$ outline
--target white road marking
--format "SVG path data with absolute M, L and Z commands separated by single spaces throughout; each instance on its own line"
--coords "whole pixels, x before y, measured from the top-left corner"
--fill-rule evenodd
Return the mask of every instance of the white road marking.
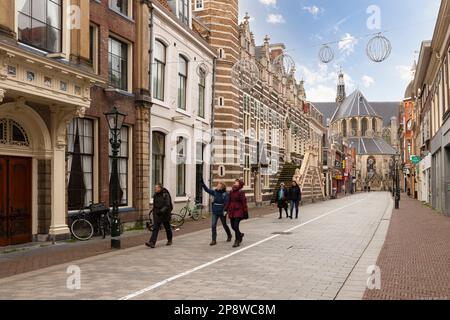
M 280 236 L 280 233 L 269 237 L 260 241 L 229 254 L 201 265 L 169 278 L 138 291 L 121 298 L 118 300 L 129 300 L 137 297 L 143 294 L 163 286 L 169 283 L 203 269 L 241 253 L 276 238 Z M 317 217 L 294 227 L 287 230 L 284 232 L 291 232 L 304 226 L 311 223 L 323 218 L 334 213 L 352 206 L 356 204 L 366 200 L 366 198 L 359 200 L 354 202 L 348 205 L 335 209 Z

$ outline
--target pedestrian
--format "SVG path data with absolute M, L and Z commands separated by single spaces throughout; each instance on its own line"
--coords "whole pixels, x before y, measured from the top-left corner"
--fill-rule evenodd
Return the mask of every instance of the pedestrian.
M 368 191 L 370 194 L 371 190 L 371 182 L 369 179 L 368 184 Z
M 296 219 L 298 219 L 299 207 L 300 202 L 301 200 L 301 196 L 302 196 L 300 187 L 295 180 L 294 182 L 293 180 L 291 188 L 289 190 L 289 197 L 291 209 L 290 216 L 291 219 L 293 219 L 293 213 L 295 207 L 296 215 Z
M 225 206 L 225 210 L 230 218 L 231 226 L 235 233 L 235 242 L 233 248 L 239 247 L 243 241 L 244 233 L 241 233 L 240 228 L 240 222 L 245 219 L 248 219 L 249 215 L 248 210 L 247 200 L 245 194 L 242 190 L 244 183 L 239 179 L 234 182 L 231 193 L 229 195 L 229 199 Z
M 286 188 L 284 183 L 281 183 L 279 188 L 276 194 L 276 200 L 277 206 L 279 209 L 279 219 L 282 219 L 282 216 L 283 208 L 286 214 L 286 218 L 289 218 L 288 209 L 288 191 Z
M 153 231 L 150 240 L 146 243 L 146 247 L 155 248 L 158 234 L 162 224 L 166 230 L 167 238 L 167 246 L 171 246 L 173 237 L 171 224 L 170 224 L 173 207 L 171 196 L 168 190 L 162 186 L 161 183 L 156 184 L 154 189 L 155 193 L 153 197 L 153 216 L 154 222 Z
M 227 235 L 227 242 L 231 242 L 232 238 L 232 235 L 227 223 L 225 212 L 225 206 L 227 203 L 229 198 L 228 194 L 226 190 L 226 184 L 219 182 L 214 190 L 207 187 L 203 180 L 201 181 L 202 187 L 207 193 L 213 197 L 212 210 L 212 226 L 211 224 L 212 232 L 212 242 L 209 244 L 214 247 L 217 243 L 217 226 L 219 219 Z

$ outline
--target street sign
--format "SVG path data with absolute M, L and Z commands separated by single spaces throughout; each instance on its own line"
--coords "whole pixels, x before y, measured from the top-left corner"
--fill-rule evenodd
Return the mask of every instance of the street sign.
M 411 162 L 415 165 L 416 165 L 421 162 L 421 157 L 416 155 L 412 155 L 410 158 Z

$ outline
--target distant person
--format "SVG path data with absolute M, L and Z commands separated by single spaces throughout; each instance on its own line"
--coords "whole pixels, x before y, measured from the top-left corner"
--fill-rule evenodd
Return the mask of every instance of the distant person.
M 371 191 L 371 181 L 368 181 L 367 187 L 368 189 L 369 194 Z
M 299 186 L 296 181 L 293 181 L 292 184 L 291 188 L 289 190 L 290 211 L 290 218 L 293 219 L 293 212 L 295 207 L 296 215 L 296 219 L 298 219 L 299 209 L 299 205 L 301 201 L 301 196 L 302 196 L 300 187 Z
M 240 229 L 240 225 L 241 221 L 249 217 L 247 201 L 245 194 L 242 190 L 244 186 L 244 182 L 241 180 L 236 180 L 233 185 L 232 190 L 229 195 L 229 199 L 225 206 L 225 210 L 230 218 L 232 228 L 235 233 L 235 242 L 233 248 L 239 247 L 243 241 L 244 233 L 241 233 Z
M 279 219 L 282 219 L 283 210 L 284 210 L 286 214 L 286 218 L 289 218 L 288 209 L 288 199 L 289 195 L 284 183 L 281 183 L 279 188 L 276 194 L 276 200 L 277 206 L 279 210 Z
M 228 193 L 227 193 L 225 184 L 221 182 L 218 183 L 215 189 L 209 189 L 206 185 L 202 179 L 201 183 L 204 190 L 213 197 L 212 210 L 212 226 L 211 224 L 212 232 L 212 242 L 209 244 L 214 247 L 217 243 L 217 228 L 218 220 L 220 220 L 225 231 L 227 235 L 227 242 L 231 242 L 232 238 L 232 235 L 227 223 L 225 212 L 225 207 L 228 201 L 229 197 Z
M 154 189 L 155 193 L 153 197 L 153 216 L 154 222 L 153 231 L 150 240 L 146 243 L 146 247 L 155 248 L 159 232 L 162 224 L 166 230 L 167 238 L 167 246 L 171 246 L 173 237 L 172 228 L 170 223 L 173 206 L 171 197 L 169 191 L 160 184 L 156 184 Z

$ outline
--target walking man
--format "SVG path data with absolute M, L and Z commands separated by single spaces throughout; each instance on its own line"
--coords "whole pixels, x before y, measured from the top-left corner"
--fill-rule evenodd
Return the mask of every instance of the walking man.
M 152 234 L 150 240 L 146 243 L 146 247 L 155 248 L 158 236 L 159 231 L 162 224 L 166 231 L 168 241 L 166 246 L 171 246 L 173 237 L 171 225 L 170 224 L 173 207 L 172 200 L 169 191 L 160 184 L 155 184 L 155 191 L 153 205 L 153 212 L 154 226 Z
M 296 215 L 296 219 L 298 219 L 299 210 L 299 206 L 301 199 L 301 190 L 296 181 L 292 181 L 292 186 L 289 191 L 290 209 L 290 218 L 293 219 L 293 213 L 295 207 Z
M 245 194 L 242 190 L 244 183 L 240 180 L 236 180 L 233 186 L 229 196 L 229 200 L 225 206 L 225 210 L 229 216 L 231 223 L 232 228 L 235 233 L 235 242 L 232 248 L 236 248 L 240 246 L 243 240 L 244 234 L 240 230 L 240 222 L 245 219 L 249 218 L 247 200 Z
M 213 197 L 212 210 L 212 226 L 211 224 L 212 232 L 212 242 L 209 244 L 214 247 L 217 243 L 217 228 L 218 220 L 220 220 L 225 231 L 227 235 L 227 242 L 231 242 L 232 236 L 229 226 L 228 228 L 225 212 L 225 205 L 227 204 L 229 197 L 226 191 L 226 187 L 224 183 L 220 182 L 217 185 L 216 189 L 209 189 L 206 185 L 203 180 L 201 182 L 203 190 Z

